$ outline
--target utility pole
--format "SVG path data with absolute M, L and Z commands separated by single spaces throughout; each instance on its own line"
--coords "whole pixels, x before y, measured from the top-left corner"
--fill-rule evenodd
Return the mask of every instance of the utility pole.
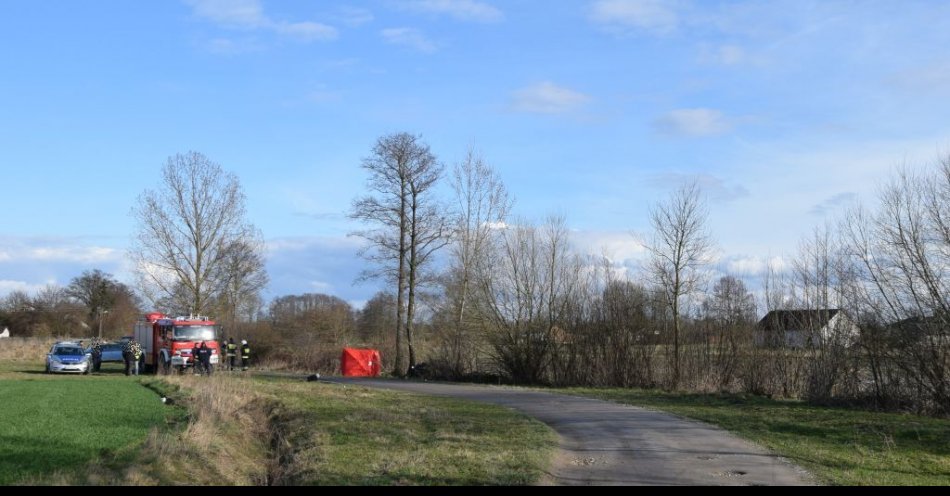
M 99 320 L 98 337 L 101 341 L 102 335 L 102 327 L 103 315 L 108 313 L 108 310 L 105 310 L 99 309 Z

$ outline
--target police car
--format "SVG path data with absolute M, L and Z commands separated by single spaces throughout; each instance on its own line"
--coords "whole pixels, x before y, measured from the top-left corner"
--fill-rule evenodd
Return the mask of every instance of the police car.
M 46 373 L 75 373 L 88 374 L 91 367 L 91 356 L 85 351 L 80 343 L 69 341 L 58 342 L 53 345 L 46 357 Z

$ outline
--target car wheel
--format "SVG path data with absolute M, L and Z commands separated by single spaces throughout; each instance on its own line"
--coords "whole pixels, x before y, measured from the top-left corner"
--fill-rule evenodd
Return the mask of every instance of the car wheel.
M 51 371 L 49 364 L 47 363 L 45 367 L 45 373 L 50 375 Z
M 88 375 L 89 373 L 89 369 L 88 367 L 81 373 L 84 375 Z

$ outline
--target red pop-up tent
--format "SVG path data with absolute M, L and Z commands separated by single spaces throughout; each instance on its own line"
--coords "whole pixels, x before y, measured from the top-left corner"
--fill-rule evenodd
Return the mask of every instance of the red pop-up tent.
M 380 355 L 377 350 L 371 349 L 344 348 L 341 357 L 341 371 L 343 376 L 352 377 L 377 377 L 380 372 Z

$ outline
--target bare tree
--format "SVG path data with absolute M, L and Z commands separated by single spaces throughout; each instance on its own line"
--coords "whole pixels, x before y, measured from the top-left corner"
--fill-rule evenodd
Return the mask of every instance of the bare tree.
M 417 137 L 404 132 L 379 138 L 374 146 L 372 155 L 363 161 L 362 167 L 370 173 L 368 186 L 372 193 L 355 201 L 350 214 L 351 218 L 374 225 L 371 229 L 357 231 L 352 233 L 367 240 L 369 244 L 359 253 L 377 266 L 364 272 L 362 278 L 384 278 L 396 284 L 396 356 L 394 362 L 394 373 L 403 374 L 401 338 L 404 331 L 407 343 L 409 363 L 406 370 L 410 372 L 414 369 L 416 359 L 412 339 L 417 289 L 428 281 L 426 269 L 433 253 L 447 243 L 447 227 L 444 214 L 434 199 L 434 189 L 443 171 L 428 146 Z
M 723 276 L 715 283 L 710 298 L 703 302 L 702 309 L 707 330 L 706 337 L 706 351 L 707 359 L 713 366 L 720 390 L 727 389 L 739 372 L 743 352 L 748 349 L 752 341 L 752 331 L 756 318 L 756 307 L 754 297 L 748 290 L 743 281 L 732 276 Z
M 245 219 L 245 198 L 236 175 L 223 171 L 221 166 L 196 151 L 170 157 L 162 170 L 161 189 L 147 189 L 139 198 L 132 212 L 139 222 L 139 230 L 130 254 L 136 265 L 143 293 L 154 302 L 165 296 L 178 308 L 170 309 L 197 314 L 207 312 L 225 285 L 221 279 L 226 273 L 221 266 L 235 242 L 245 239 L 255 230 Z
M 880 190 L 878 211 L 873 214 L 862 212 L 852 213 L 852 220 L 866 221 L 862 225 L 851 222 L 846 230 L 849 251 L 865 284 L 864 307 L 874 318 L 877 335 L 863 341 L 874 348 L 874 376 L 886 390 L 879 388 L 876 392 L 910 399 L 922 409 L 944 413 L 950 412 L 950 318 L 950 224 L 950 158 L 943 158 L 932 171 L 902 169 Z M 895 380 L 889 372 L 890 363 L 902 372 Z
M 565 340 L 565 315 L 575 297 L 583 264 L 570 248 L 568 240 L 568 231 L 562 218 L 551 218 L 541 228 L 527 225 L 510 226 L 502 231 L 500 254 L 478 274 L 480 312 L 483 316 L 483 325 L 491 345 L 496 363 L 517 382 L 543 383 L 553 373 L 552 360 L 556 362 L 558 348 Z
M 465 159 L 456 165 L 453 171 L 452 185 L 455 195 L 455 204 L 452 222 L 453 238 L 451 249 L 451 265 L 445 280 L 446 301 L 450 308 L 451 317 L 442 336 L 443 348 L 453 373 L 457 376 L 474 367 L 473 359 L 476 354 L 477 342 L 473 319 L 470 309 L 475 277 L 478 271 L 484 269 L 491 247 L 493 231 L 504 226 L 512 201 L 497 172 L 473 150 L 469 150 Z
M 395 355 L 395 337 L 391 332 L 396 326 L 396 298 L 392 294 L 380 291 L 376 293 L 365 305 L 359 313 L 357 321 L 357 337 L 363 342 L 378 348 L 382 351 L 381 359 L 385 362 L 393 359 Z
M 684 299 L 699 290 L 703 277 L 703 267 L 708 264 L 713 247 L 713 243 L 707 227 L 708 211 L 697 182 L 691 182 L 676 190 L 667 201 L 657 204 L 650 212 L 651 224 L 654 230 L 652 242 L 645 246 L 651 254 L 649 264 L 650 272 L 656 284 L 663 289 L 672 320 L 673 350 L 671 386 L 677 389 L 680 379 L 681 306 Z
M 240 321 L 253 321 L 262 305 L 261 292 L 269 280 L 264 264 L 263 255 L 263 242 L 259 234 L 232 241 L 225 249 L 219 267 L 220 273 L 215 277 L 222 284 L 217 299 L 217 306 L 222 315 L 226 316 L 226 325 L 235 330 Z

